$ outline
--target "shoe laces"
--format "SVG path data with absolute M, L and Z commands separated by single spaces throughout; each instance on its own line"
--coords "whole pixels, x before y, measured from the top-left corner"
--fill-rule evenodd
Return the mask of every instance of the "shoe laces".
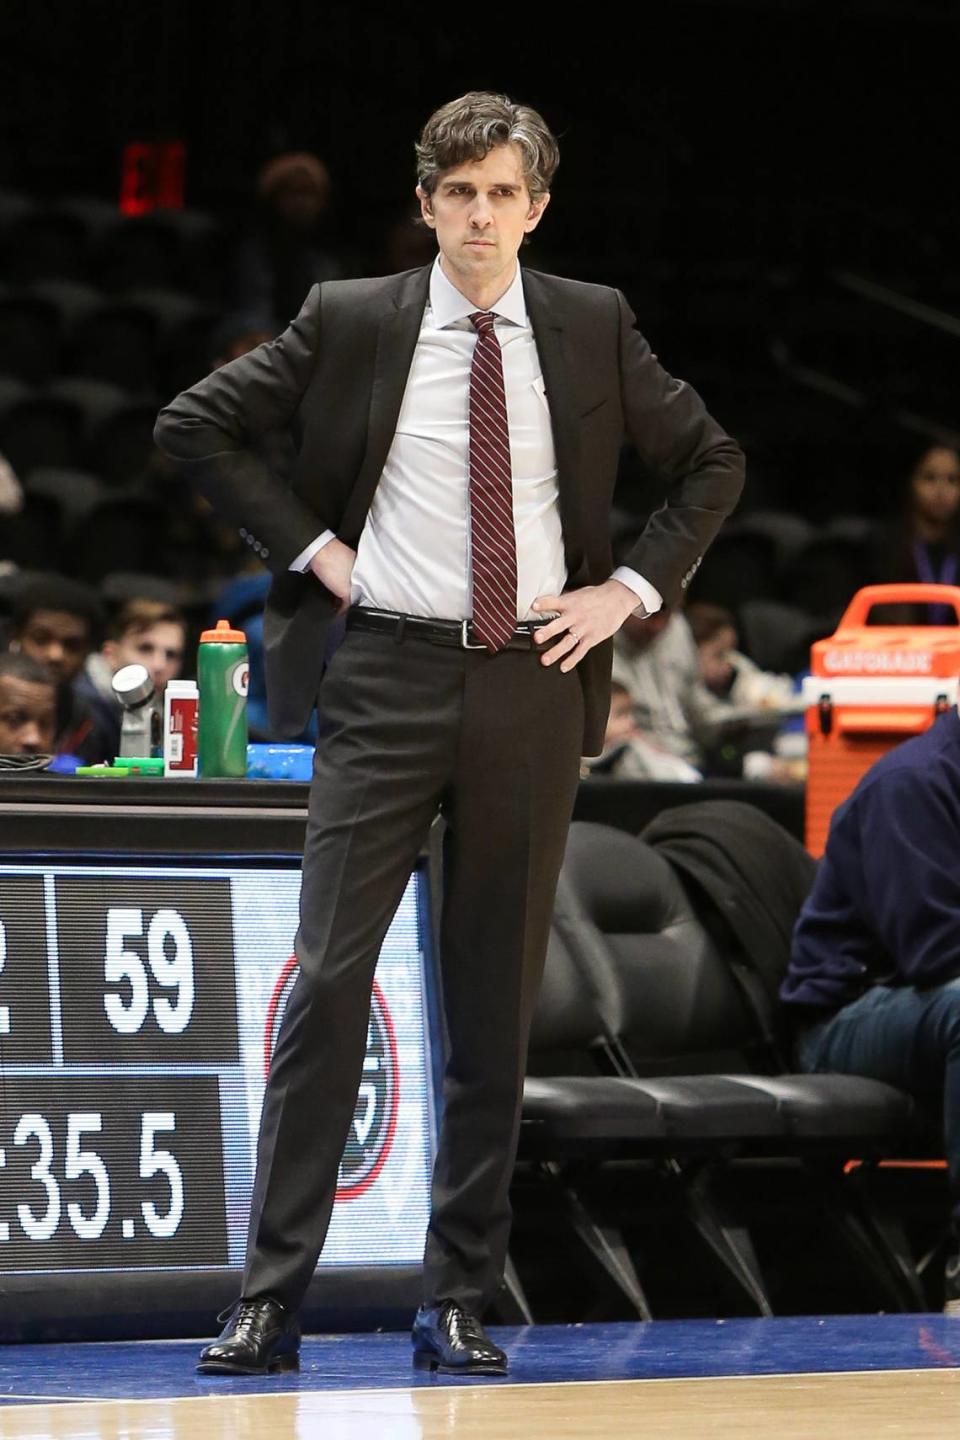
M 487 1338 L 479 1319 L 471 1313 L 462 1309 L 455 1301 L 449 1301 L 444 1308 L 448 1316 L 451 1328 L 455 1328 L 458 1337 L 470 1341 L 486 1343 Z
M 223 1322 L 235 1316 L 234 1331 L 235 1336 L 245 1335 L 252 1330 L 258 1327 L 263 1318 L 264 1302 L 260 1300 L 239 1300 L 234 1306 L 229 1307 L 218 1316 L 218 1321 Z

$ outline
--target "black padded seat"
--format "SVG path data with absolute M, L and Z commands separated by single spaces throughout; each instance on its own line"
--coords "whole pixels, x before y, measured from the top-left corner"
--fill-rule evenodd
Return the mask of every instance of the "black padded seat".
M 916 1106 L 909 1095 L 883 1082 L 865 1077 L 839 1074 L 801 1074 L 797 1075 L 728 1077 L 744 1088 L 751 1088 L 772 1098 L 783 1118 L 787 1135 L 810 1141 L 862 1140 L 875 1139 L 889 1142 L 896 1134 L 908 1134 L 916 1120 Z
M 691 1145 L 779 1138 L 785 1133 L 785 1122 L 775 1097 L 747 1084 L 743 1084 L 738 1076 L 695 1075 L 687 1076 L 645 1077 L 637 1082 L 658 1107 L 666 1133 L 673 1140 Z
M 646 1142 L 663 1139 L 665 1133 L 658 1103 L 637 1080 L 601 1072 L 604 1028 L 593 986 L 570 952 L 563 929 L 555 924 L 551 930 L 543 980 L 533 1018 L 530 1042 L 530 1060 L 540 1073 L 527 1076 L 524 1087 L 520 1144 L 521 1152 L 551 1153 L 597 1145 L 609 1147 L 618 1142 Z M 558 906 L 564 907 L 565 884 L 562 876 L 558 888 Z M 573 1074 L 569 1068 L 574 1056 Z
M 571 826 L 555 918 L 563 920 L 571 960 L 579 964 L 595 995 L 607 1035 L 615 1037 L 644 1078 L 640 1081 L 660 1104 L 666 1132 L 679 1142 L 784 1140 L 790 1145 L 891 1139 L 910 1132 L 915 1108 L 909 1096 L 881 1082 L 858 1076 L 753 1073 L 749 1062 L 742 1067 L 757 1023 L 712 935 L 703 926 L 676 870 L 646 841 L 611 828 L 577 821 Z M 701 1075 L 706 1057 L 720 1057 L 726 1049 L 726 1058 Z M 770 825 L 770 844 L 779 843 L 780 830 Z M 783 847 L 796 845 L 784 832 Z
M 551 1149 L 566 1144 L 608 1144 L 615 1141 L 644 1142 L 662 1141 L 666 1135 L 661 1107 L 656 1097 L 651 1095 L 643 1082 L 617 1076 L 590 1076 L 527 1077 L 524 1084 L 522 1122 L 522 1141 L 524 1148 L 546 1142 Z
M 554 914 L 567 928 L 571 953 L 593 985 L 608 1034 L 616 1035 L 641 1072 L 683 1076 L 705 1070 L 704 1057 L 713 1051 L 727 1052 L 727 1060 L 709 1068 L 725 1072 L 755 1035 L 755 1021 L 729 969 L 697 915 L 675 870 L 654 847 L 615 828 L 577 821 L 570 828 L 563 872 L 565 885 Z
M 846 1161 L 853 1155 L 871 1162 L 898 1149 L 914 1127 L 914 1106 L 909 1097 L 878 1081 L 852 1076 L 755 1073 L 776 1063 L 755 996 L 734 976 L 743 959 L 732 938 L 729 957 L 724 949 L 725 932 L 703 922 L 675 867 L 645 841 L 619 830 L 581 821 L 571 826 L 554 908 L 544 981 L 532 1028 L 529 1072 L 524 1087 L 518 1156 L 559 1201 L 572 1229 L 600 1268 L 642 1318 L 652 1315 L 623 1230 L 605 1201 L 601 1220 L 593 1215 L 594 1196 L 584 1183 L 611 1161 L 629 1162 L 616 1177 L 627 1208 L 633 1184 L 652 1167 L 679 1186 L 686 1217 L 762 1315 L 773 1314 L 772 1302 L 737 1194 L 721 1183 L 725 1172 L 744 1160 L 789 1159 L 826 1187 L 827 1214 L 833 1214 Z M 910 1282 L 912 1260 L 881 1217 L 867 1227 L 852 1209 L 839 1218 L 841 1231 L 900 1308 L 918 1308 L 919 1288 Z M 869 1206 L 860 1185 L 851 1192 L 856 1204 Z M 639 1193 L 634 1219 L 643 1220 Z

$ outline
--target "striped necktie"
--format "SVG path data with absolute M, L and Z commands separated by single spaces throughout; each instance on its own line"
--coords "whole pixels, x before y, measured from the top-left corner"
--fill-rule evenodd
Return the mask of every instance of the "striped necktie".
M 494 331 L 494 315 L 490 312 L 475 312 L 469 317 L 478 333 L 470 376 L 469 412 L 470 500 L 473 609 L 473 631 L 492 654 L 503 648 L 515 629 L 517 617 L 517 569 L 509 433 L 500 344 Z

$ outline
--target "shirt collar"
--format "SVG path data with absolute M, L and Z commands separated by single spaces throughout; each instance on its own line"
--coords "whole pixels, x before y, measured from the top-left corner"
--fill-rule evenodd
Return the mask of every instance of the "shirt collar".
M 442 270 L 439 254 L 434 263 L 430 278 L 430 304 L 434 322 L 438 328 L 443 328 L 476 312 L 477 307 L 452 284 Z M 513 281 L 499 300 L 489 307 L 494 314 L 520 326 L 529 326 L 523 289 L 521 268 L 518 262 Z

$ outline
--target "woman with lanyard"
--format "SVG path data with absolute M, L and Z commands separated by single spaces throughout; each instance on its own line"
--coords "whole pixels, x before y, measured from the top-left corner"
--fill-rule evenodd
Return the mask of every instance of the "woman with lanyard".
M 884 535 L 876 578 L 881 582 L 919 582 L 955 585 L 960 574 L 960 452 L 948 445 L 931 445 L 923 450 L 910 471 L 905 498 L 905 515 Z M 872 618 L 874 623 L 929 624 L 954 624 L 956 619 L 953 607 L 944 605 L 883 606 Z

